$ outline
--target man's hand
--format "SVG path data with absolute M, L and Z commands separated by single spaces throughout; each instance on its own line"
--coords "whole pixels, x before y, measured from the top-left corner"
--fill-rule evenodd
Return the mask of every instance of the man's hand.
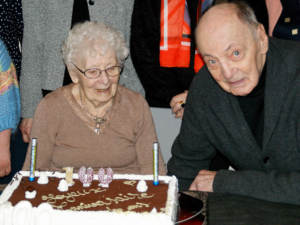
M 215 176 L 218 173 L 215 171 L 201 170 L 196 177 L 190 187 L 189 190 L 199 191 L 212 192 L 213 192 L 213 183 Z
M 29 143 L 30 139 L 30 134 L 33 122 L 33 119 L 31 118 L 24 118 L 24 120 L 23 118 L 20 126 L 20 129 L 22 133 L 23 140 L 25 143 Z
M 175 118 L 180 118 L 182 119 L 184 112 L 184 107 L 182 107 L 182 104 L 185 104 L 188 92 L 189 91 L 185 91 L 185 92 L 180 94 L 173 97 L 170 103 L 170 105 L 172 109 L 172 113 L 175 114 Z
M 10 145 L 11 129 L 7 129 L 0 132 L 0 177 L 3 177 L 10 174 L 11 170 L 11 164 L 10 149 Z

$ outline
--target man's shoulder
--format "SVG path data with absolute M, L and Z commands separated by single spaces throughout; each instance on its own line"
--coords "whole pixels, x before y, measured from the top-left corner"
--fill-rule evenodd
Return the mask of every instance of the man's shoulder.
M 270 53 L 273 55 L 271 56 L 273 63 L 277 64 L 278 69 L 283 68 L 284 68 L 285 74 L 289 76 L 291 81 L 292 79 L 296 77 L 300 76 L 300 42 L 298 41 L 283 40 L 275 38 L 270 37 L 269 40 L 270 44 L 269 45 Z
M 273 53 L 274 55 L 274 50 L 276 50 L 280 55 L 281 56 L 288 60 L 292 58 L 297 59 L 295 58 L 300 58 L 300 53 L 299 55 L 300 47 L 300 43 L 299 41 L 295 41 L 278 39 L 273 37 L 269 37 L 269 45 L 270 49 Z
M 278 49 L 282 49 L 282 51 L 288 50 L 286 51 L 293 50 L 293 48 L 299 49 L 300 47 L 300 43 L 299 41 L 291 40 L 280 39 L 273 37 L 269 37 L 269 41 L 271 45 L 272 44 L 278 48 Z

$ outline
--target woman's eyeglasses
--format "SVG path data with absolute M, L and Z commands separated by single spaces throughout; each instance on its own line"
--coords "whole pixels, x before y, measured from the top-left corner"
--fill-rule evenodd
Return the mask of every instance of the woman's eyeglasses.
M 113 66 L 108 68 L 104 70 L 101 70 L 97 68 L 91 68 L 84 71 L 80 70 L 73 62 L 71 62 L 76 68 L 88 78 L 91 79 L 95 79 L 99 77 L 103 71 L 105 71 L 108 77 L 112 78 L 116 76 L 120 75 L 121 71 L 122 71 L 122 67 L 118 66 Z

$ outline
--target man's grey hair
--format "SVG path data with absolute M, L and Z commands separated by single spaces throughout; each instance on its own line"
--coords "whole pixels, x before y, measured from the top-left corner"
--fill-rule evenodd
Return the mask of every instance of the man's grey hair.
M 91 22 L 87 21 L 87 22 L 76 24 L 70 31 L 62 46 L 63 59 L 66 65 L 70 64 L 73 61 L 80 60 L 80 56 L 81 56 L 87 53 L 92 57 L 96 57 L 97 52 L 94 45 L 98 45 L 102 50 L 101 55 L 105 55 L 108 51 L 112 51 L 116 56 L 118 64 L 123 67 L 124 66 L 124 62 L 129 53 L 129 51 L 125 44 L 124 37 L 120 32 L 106 24 L 101 22 Z
M 256 31 L 259 25 L 259 23 L 257 20 L 253 10 L 248 4 L 243 1 L 236 1 L 238 2 L 230 3 L 234 5 L 233 8 L 235 11 L 238 17 L 242 22 L 247 24 L 249 27 L 252 33 L 254 38 L 256 39 L 257 37 Z

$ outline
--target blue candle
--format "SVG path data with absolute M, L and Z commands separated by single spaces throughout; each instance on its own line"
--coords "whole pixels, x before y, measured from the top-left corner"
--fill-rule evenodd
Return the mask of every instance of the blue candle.
M 155 142 L 153 144 L 153 183 L 154 185 L 158 185 L 159 184 L 158 177 L 158 144 L 159 143 Z
M 34 181 L 35 179 L 35 169 L 36 153 L 36 148 L 37 142 L 36 138 L 33 138 L 31 142 L 31 159 L 30 168 L 29 181 Z

